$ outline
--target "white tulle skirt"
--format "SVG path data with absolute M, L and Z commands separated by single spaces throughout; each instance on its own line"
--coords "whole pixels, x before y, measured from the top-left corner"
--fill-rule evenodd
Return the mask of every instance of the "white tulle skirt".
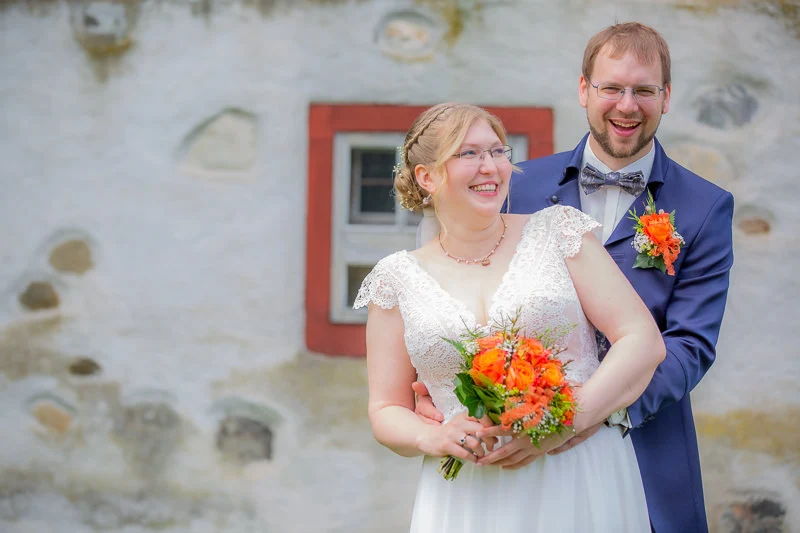
M 631 440 L 622 438 L 618 430 L 604 426 L 593 437 L 562 454 L 543 457 L 520 469 L 506 470 L 496 467 L 465 464 L 454 481 L 445 481 L 437 471 L 441 458 L 426 457 L 423 462 L 411 526 L 411 533 L 504 533 L 519 532 L 642 533 L 651 532 L 642 483 Z

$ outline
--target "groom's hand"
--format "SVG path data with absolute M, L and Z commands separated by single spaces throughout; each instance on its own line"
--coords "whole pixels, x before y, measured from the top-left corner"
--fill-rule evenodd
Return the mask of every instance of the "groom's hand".
M 437 425 L 441 424 L 444 418 L 441 412 L 437 410 L 425 385 L 419 381 L 412 382 L 412 390 L 416 393 L 415 414 L 426 423 Z
M 535 446 L 527 436 L 517 436 L 502 446 L 492 451 L 479 460 L 477 464 L 500 466 L 506 469 L 518 469 L 531 463 L 548 452 L 563 445 L 570 436 L 566 434 L 560 435 L 556 434 L 546 438 L 539 442 L 539 447 Z M 514 436 L 511 430 L 504 430 L 499 425 L 480 430 L 478 436 L 485 440 L 492 437 L 509 436 Z
M 564 452 L 583 442 L 595 434 L 603 424 L 602 422 L 587 429 L 580 434 L 576 435 L 560 446 L 548 452 L 549 455 L 556 455 Z

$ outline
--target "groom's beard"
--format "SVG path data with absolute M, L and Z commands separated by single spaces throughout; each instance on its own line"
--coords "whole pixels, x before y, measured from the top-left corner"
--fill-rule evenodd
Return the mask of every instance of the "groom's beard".
M 653 139 L 660 124 L 661 114 L 658 115 L 658 121 L 652 131 L 648 134 L 645 129 L 648 124 L 646 118 L 641 124 L 642 131 L 639 133 L 637 141 L 629 148 L 625 147 L 616 148 L 612 143 L 608 129 L 602 132 L 593 125 L 587 110 L 587 120 L 591 134 L 606 154 L 617 159 L 626 159 L 635 155 L 648 146 Z

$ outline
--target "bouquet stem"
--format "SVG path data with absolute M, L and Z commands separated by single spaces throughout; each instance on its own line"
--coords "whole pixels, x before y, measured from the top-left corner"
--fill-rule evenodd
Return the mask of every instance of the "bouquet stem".
M 443 458 L 437 471 L 442 474 L 443 478 L 449 481 L 454 480 L 463 466 L 463 461 L 452 456 L 448 456 Z

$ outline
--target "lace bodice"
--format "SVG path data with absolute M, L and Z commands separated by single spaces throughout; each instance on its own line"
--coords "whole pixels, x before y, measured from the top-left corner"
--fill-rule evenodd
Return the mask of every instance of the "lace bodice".
M 551 327 L 575 326 L 561 342 L 568 348 L 558 356 L 565 361 L 572 361 L 567 367 L 567 377 L 574 382 L 584 382 L 598 366 L 594 329 L 585 317 L 564 260 L 579 253 L 583 234 L 596 228 L 599 224 L 578 210 L 567 206 L 555 206 L 534 213 L 526 223 L 519 243 L 501 282 L 491 299 L 488 315 L 491 321 L 510 315 L 521 309 L 519 320 L 523 333 L 535 334 Z M 398 305 L 404 322 L 405 343 L 412 363 L 431 394 L 433 401 L 447 420 L 464 409 L 454 394 L 453 378 L 461 369 L 461 356 L 442 337 L 456 339 L 469 329 L 483 328 L 488 331 L 488 325 L 478 324 L 476 318 L 458 298 L 448 293 L 421 266 L 415 257 L 403 250 L 382 259 L 363 282 L 354 304 L 355 309 L 373 303 L 387 310 Z

